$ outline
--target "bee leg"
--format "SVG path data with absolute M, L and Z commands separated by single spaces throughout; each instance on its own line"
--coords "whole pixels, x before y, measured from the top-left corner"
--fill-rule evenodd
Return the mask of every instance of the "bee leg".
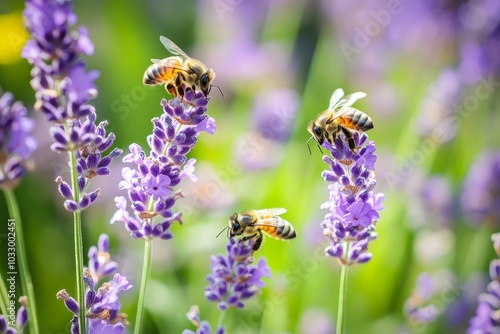
M 260 247 L 262 243 L 263 239 L 263 234 L 260 232 L 259 232 L 254 245 L 253 248 L 253 252 L 257 251 Z
M 341 127 L 341 129 L 347 140 L 350 148 L 353 151 L 355 151 L 356 147 L 356 145 L 353 137 L 351 132 L 347 129 L 343 127 Z
M 261 245 L 263 240 L 263 235 L 260 231 L 250 236 L 246 236 L 241 239 L 244 241 L 246 241 L 255 238 L 255 243 L 253 246 L 253 250 L 254 252 L 258 250 L 259 249 Z
M 169 93 L 174 96 L 177 96 L 177 92 L 174 86 L 170 83 L 166 85 L 165 88 L 167 91 Z

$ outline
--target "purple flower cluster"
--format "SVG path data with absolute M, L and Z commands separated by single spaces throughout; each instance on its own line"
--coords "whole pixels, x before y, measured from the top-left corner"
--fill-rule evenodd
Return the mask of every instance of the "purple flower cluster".
M 100 194 L 100 189 L 87 193 L 89 182 L 94 176 L 110 174 L 108 167 L 112 159 L 120 154 L 122 150 L 116 149 L 104 157 L 103 152 L 110 148 L 116 138 L 113 132 L 107 135 L 105 130 L 106 122 L 95 124 L 96 118 L 94 107 L 87 102 L 98 94 L 93 81 L 99 76 L 96 71 L 86 72 L 84 62 L 78 57 L 82 54 L 91 55 L 94 50 L 86 29 L 81 27 L 77 33 L 71 32 L 69 27 L 76 22 L 76 16 L 72 10 L 72 0 L 27 0 L 24 15 L 27 27 L 32 37 L 25 45 L 22 55 L 33 65 L 31 85 L 36 92 L 37 101 L 34 109 L 43 112 L 47 120 L 55 123 L 49 131 L 54 142 L 51 146 L 52 150 L 58 153 L 75 152 L 78 177 L 77 189 L 72 189 L 60 176 L 56 179 L 61 194 L 66 200 L 64 204 L 66 209 L 73 212 L 85 209 L 95 201 Z
M 2 94 L 0 89 L 0 188 L 11 188 L 15 187 L 27 172 L 29 167 L 29 160 L 31 153 L 37 148 L 37 143 L 34 138 L 29 135 L 35 126 L 35 122 L 27 116 L 27 109 L 19 102 L 15 102 L 12 94 L 8 92 Z
M 52 145 L 52 149 L 57 152 L 71 151 L 77 148 L 76 153 L 76 169 L 78 176 L 77 180 L 78 190 L 77 198 L 74 191 L 69 184 L 60 177 L 55 178 L 61 195 L 65 200 L 64 205 L 67 210 L 72 212 L 85 209 L 94 202 L 100 194 L 99 188 L 88 193 L 86 191 L 88 188 L 91 179 L 98 175 L 108 175 L 110 172 L 109 166 L 113 158 L 117 157 L 121 154 L 122 150 L 116 148 L 106 155 L 102 154 L 113 144 L 115 137 L 113 133 L 107 135 L 105 128 L 107 122 L 101 122 L 96 127 L 95 122 L 96 116 L 94 112 L 91 112 L 82 123 L 78 120 L 70 122 L 68 134 L 64 125 L 54 125 L 51 129 L 51 135 L 54 140 Z
M 259 290 L 266 285 L 261 278 L 271 276 L 270 269 L 264 258 L 260 259 L 257 265 L 252 265 L 253 259 L 253 246 L 255 241 L 252 239 L 246 241 L 230 239 L 227 247 L 227 255 L 211 256 L 211 273 L 207 278 L 209 285 L 205 290 L 205 297 L 212 302 L 217 302 L 219 310 L 225 310 L 230 307 L 239 308 L 244 308 L 243 300 L 249 299 L 261 291 Z
M 467 334 L 494 333 L 499 333 L 500 323 L 500 259 L 491 260 L 489 271 L 490 277 L 492 281 L 487 285 L 487 292 L 480 295 L 479 298 L 479 304 L 476 311 L 476 315 L 470 320 L 470 326 L 467 331 Z M 495 233 L 491 237 L 496 254 L 500 258 L 500 233 Z
M 500 219 L 500 151 L 495 151 L 488 149 L 482 153 L 470 169 L 464 183 L 461 198 L 462 207 L 464 211 L 469 218 L 471 223 L 478 225 L 482 224 L 498 226 Z
M 11 312 L 10 315 L 0 315 L 0 334 L 11 334 L 22 333 L 29 319 L 27 308 L 27 303 L 28 301 L 26 296 L 21 296 L 19 299 L 20 306 L 17 312 L 17 315 L 15 315 L 15 309 L 11 310 L 9 306 L 7 311 Z
M 329 183 L 329 200 L 320 207 L 329 210 L 321 224 L 324 234 L 332 244 L 325 249 L 326 255 L 337 258 L 341 265 L 349 265 L 368 262 L 372 258 L 372 254 L 367 251 L 369 242 L 376 239 L 375 225 L 379 218 L 379 213 L 383 208 L 382 203 L 385 197 L 383 193 L 374 193 L 373 189 L 376 184 L 374 166 L 377 158 L 375 154 L 376 148 L 373 141 L 369 141 L 365 133 L 353 132 L 353 138 L 357 152 L 352 150 L 344 135 L 340 134 L 334 141 L 334 147 L 327 140 L 322 144 L 329 152 L 331 156 L 324 156 L 323 161 L 329 165 L 330 169 L 323 171 L 322 176 L 325 181 Z
M 112 274 L 117 269 L 118 265 L 116 262 L 112 261 L 109 252 L 109 237 L 105 234 L 101 234 L 99 238 L 97 247 L 93 245 L 89 251 L 89 267 L 84 276 L 84 281 L 88 288 L 85 297 L 85 302 L 86 314 L 89 321 L 89 333 L 108 333 L 119 334 L 124 333 L 125 326 L 129 324 L 125 315 L 119 313 L 121 306 L 119 302 L 119 294 L 123 291 L 129 290 L 132 286 L 126 277 L 118 273 L 114 274 L 113 279 L 108 282 L 104 282 L 97 290 L 96 287 L 101 279 Z M 74 315 L 72 322 L 71 334 L 79 333 L 78 320 L 79 305 L 77 301 L 66 292 L 66 290 L 62 290 L 57 293 L 57 298 L 63 300 L 66 306 Z
M 183 197 L 182 191 L 173 189 L 186 177 L 196 182 L 194 173 L 196 159 L 187 159 L 186 156 L 196 144 L 199 133 L 204 130 L 212 135 L 215 131 L 214 120 L 206 114 L 208 99 L 200 92 L 187 91 L 183 98 L 179 97 L 166 101 L 164 98 L 161 102 L 164 112 L 159 118 L 153 118 L 153 134 L 148 136 L 147 140 L 150 150 L 148 157 L 139 144 L 130 144 L 130 153 L 123 158 L 124 162 L 133 164 L 135 168 L 125 167 L 121 170 L 123 179 L 119 184 L 119 188 L 127 191 L 130 202 L 134 215 L 129 215 L 127 199 L 121 196 L 115 198 L 117 209 L 110 222 L 122 221 L 133 238 L 150 238 L 159 237 L 163 239 L 169 239 L 173 237 L 169 230 L 171 224 L 176 221 L 181 222 L 181 213 L 172 211 L 172 207 L 178 199 Z M 162 222 L 153 223 L 153 218 L 157 216 L 162 217 Z
M 76 24 L 77 18 L 73 11 L 71 0 L 26 0 L 26 8 L 23 13 L 27 28 L 32 37 L 26 44 L 21 54 L 33 65 L 31 85 L 36 92 L 37 101 L 36 108 L 44 113 L 48 121 L 63 123 L 67 119 L 77 119 L 88 115 L 94 108 L 87 104 L 88 100 L 96 96 L 97 92 L 93 82 L 98 76 L 98 72 L 85 73 L 85 64 L 79 58 L 80 54 L 91 55 L 94 51 L 93 45 L 88 36 L 88 30 L 81 26 L 77 32 L 70 32 L 70 26 Z
M 207 321 L 201 321 L 199 307 L 196 305 L 192 305 L 189 311 L 186 315 L 189 320 L 197 327 L 196 332 L 187 329 L 182 332 L 182 334 L 212 334 L 212 329 L 210 325 Z M 225 334 L 224 327 L 220 327 L 216 329 L 216 334 Z

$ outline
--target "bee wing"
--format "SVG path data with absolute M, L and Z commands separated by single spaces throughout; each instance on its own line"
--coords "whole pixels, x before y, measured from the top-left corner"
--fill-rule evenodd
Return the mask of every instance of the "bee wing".
M 335 110 L 336 107 L 339 102 L 344 95 L 344 92 L 342 88 L 338 88 L 333 92 L 331 96 L 329 105 L 328 110 Z
M 348 108 L 350 107 L 358 100 L 365 97 L 367 94 L 363 92 L 356 92 L 345 96 L 345 98 L 340 100 L 337 106 L 337 107 L 341 107 L 340 109 Z
M 157 64 L 158 64 L 162 61 L 159 59 L 151 59 L 151 62 Z
M 342 116 L 351 110 L 355 109 L 353 108 L 342 108 L 336 112 L 332 117 L 332 121 Z
M 283 208 L 267 208 L 269 209 L 256 210 L 257 214 L 260 215 L 270 215 L 277 216 L 283 214 L 287 212 L 287 210 Z
M 258 220 L 256 223 L 252 224 L 252 226 L 265 226 L 280 227 L 285 226 L 288 222 L 282 218 L 278 216 L 274 216 L 276 217 L 271 217 L 263 219 Z
M 160 41 L 169 52 L 175 55 L 178 55 L 183 57 L 187 59 L 190 58 L 184 51 L 173 42 L 169 39 L 163 36 L 160 36 Z

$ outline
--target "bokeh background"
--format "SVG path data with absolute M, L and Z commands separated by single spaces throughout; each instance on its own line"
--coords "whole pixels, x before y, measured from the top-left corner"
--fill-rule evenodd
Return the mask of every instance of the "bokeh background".
M 169 97 L 163 88 L 142 86 L 142 76 L 151 59 L 169 56 L 157 37 L 167 35 L 189 54 L 213 68 L 224 97 L 214 88 L 208 112 L 216 120 L 217 132 L 212 137 L 204 132 L 191 156 L 197 158 L 198 183 L 182 184 L 186 198 L 178 202 L 186 224 L 174 226 L 172 241 L 155 240 L 152 278 L 147 298 L 146 333 L 179 333 L 193 327 L 184 316 L 192 304 L 200 305 L 201 317 L 215 326 L 220 312 L 203 297 L 212 254 L 225 252 L 225 237 L 215 238 L 234 211 L 271 207 L 288 208 L 284 217 L 296 227 L 298 238 L 286 243 L 268 239 L 256 256 L 265 256 L 273 272 L 262 295 L 248 302 L 245 310 L 230 310 L 226 316 L 227 333 L 332 333 L 336 317 L 340 266 L 325 255 L 320 223 L 325 213 L 319 206 L 328 199 L 327 185 L 320 176 L 325 166 L 315 145 L 308 150 L 306 124 L 327 107 L 332 90 L 340 86 L 347 92 L 364 91 L 369 95 L 355 106 L 372 117 L 375 127 L 368 135 L 377 144 L 377 191 L 386 193 L 385 208 L 377 225 L 378 239 L 370 245 L 373 261 L 350 269 L 346 325 L 349 333 L 464 333 L 477 305 L 477 295 L 487 287 L 489 263 L 495 256 L 489 236 L 499 228 L 500 164 L 499 66 L 500 62 L 500 4 L 486 0 L 453 1 L 449 0 L 352 1 L 306 0 L 248 1 L 238 0 L 174 1 L 91 0 L 74 2 L 79 25 L 88 27 L 96 54 L 85 59 L 88 69 L 99 70 L 99 95 L 94 101 L 99 120 L 107 120 L 116 137 L 115 145 L 126 151 L 132 142 L 144 145 L 152 127 L 150 119 L 161 114 L 160 99 Z M 22 1 L 5 0 L 0 2 L 0 87 L 24 102 L 37 122 L 35 135 L 40 144 L 33 158 L 37 168 L 24 179 L 16 192 L 19 198 L 43 333 L 69 333 L 70 314 L 54 294 L 64 288 L 75 295 L 72 218 L 63 208 L 54 180 L 57 175 L 68 177 L 65 158 L 51 151 L 46 121 L 33 111 L 34 93 L 30 86 L 30 67 L 19 53 L 28 36 L 22 27 Z M 101 232 L 111 235 L 111 253 L 135 288 L 121 294 L 122 309 L 133 324 L 142 262 L 143 241 L 131 239 L 121 224 L 109 225 L 114 209 L 114 196 L 125 195 L 117 189 L 123 163 L 116 162 L 109 177 L 96 179 L 91 184 L 102 189 L 103 196 L 83 214 L 85 248 L 95 245 Z M 1 246 L 4 253 L 7 215 L 4 197 L 0 196 Z M 409 317 L 404 305 L 432 314 L 433 322 L 418 322 L 423 318 Z M 5 257 L 0 257 L 0 270 L 5 271 Z

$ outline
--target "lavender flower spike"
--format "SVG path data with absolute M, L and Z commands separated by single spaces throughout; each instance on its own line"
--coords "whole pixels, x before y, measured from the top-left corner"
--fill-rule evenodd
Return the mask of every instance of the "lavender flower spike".
M 351 265 L 357 263 L 366 263 L 372 258 L 372 254 L 368 252 L 368 244 L 377 237 L 374 226 L 379 219 L 379 213 L 383 208 L 384 194 L 372 192 L 376 184 L 374 166 L 377 158 L 375 154 L 376 149 L 374 141 L 369 141 L 366 133 L 353 132 L 352 137 L 348 140 L 342 133 L 334 140 L 333 147 L 326 139 L 322 144 L 331 154 L 323 157 L 323 161 L 328 164 L 329 170 L 323 171 L 322 177 L 328 183 L 329 195 L 329 200 L 320 207 L 329 211 L 322 222 L 323 233 L 329 240 L 331 244 L 325 250 L 326 255 L 337 259 L 341 265 Z M 351 97 L 356 98 L 363 97 L 364 93 L 354 93 Z M 340 103 L 352 105 L 352 98 L 346 102 L 341 99 Z M 353 143 L 356 150 L 352 149 Z
M 500 309 L 500 259 L 493 259 L 490 264 L 490 277 L 492 281 L 488 284 L 486 293 L 482 293 L 479 297 L 479 304 L 476 311 L 476 315 L 470 320 L 470 326 L 467 331 L 467 334 L 494 333 L 499 333 L 500 321 L 499 315 Z M 491 237 L 495 251 L 498 257 L 500 257 L 500 233 L 495 233 Z
M 48 121 L 55 123 L 49 130 L 53 143 L 50 148 L 57 153 L 74 153 L 77 159 L 75 168 L 78 174 L 78 184 L 71 187 L 59 177 L 55 181 L 59 184 L 59 190 L 65 199 L 64 206 L 69 212 L 81 211 L 93 203 L 101 193 L 99 189 L 86 193 L 90 180 L 96 176 L 109 174 L 109 163 L 120 154 L 121 150 L 115 149 L 105 156 L 103 152 L 110 148 L 115 138 L 114 133 L 106 134 L 106 121 L 95 125 L 96 119 L 95 108 L 87 102 L 98 95 L 94 82 L 98 76 L 97 71 L 86 72 L 84 63 L 80 58 L 81 54 L 90 55 L 94 52 L 86 27 L 79 27 L 78 32 L 69 30 L 75 24 L 77 18 L 72 9 L 72 0 L 26 0 L 26 8 L 23 13 L 27 28 L 31 35 L 23 50 L 22 55 L 33 66 L 31 86 L 36 93 L 35 109 L 41 111 Z
M 164 239 L 171 239 L 170 226 L 175 222 L 182 222 L 180 212 L 174 212 L 172 208 L 176 201 L 183 197 L 183 193 L 175 188 L 185 177 L 195 181 L 194 169 L 195 159 L 188 160 L 186 156 L 197 142 L 199 133 L 203 131 L 213 134 L 215 130 L 214 120 L 206 114 L 209 99 L 200 92 L 186 91 L 183 100 L 179 97 L 167 101 L 163 99 L 161 103 L 164 113 L 158 118 L 153 118 L 153 132 L 147 139 L 150 150 L 148 156 L 138 144 L 131 144 L 129 148 L 131 152 L 124 157 L 123 161 L 133 166 L 122 168 L 122 180 L 119 184 L 119 188 L 127 191 L 129 203 L 126 198 L 121 196 L 115 198 L 117 210 L 110 222 L 122 221 L 132 237 L 151 239 L 157 237 Z M 153 223 L 154 217 L 162 217 L 159 222 Z M 133 212 L 133 216 L 129 212 L 129 205 Z
M 218 308 L 222 311 L 230 307 L 241 308 L 245 306 L 243 301 L 252 297 L 260 292 L 260 289 L 266 285 L 261 278 L 271 276 L 270 269 L 264 258 L 260 259 L 257 265 L 252 265 L 253 259 L 252 255 L 253 251 L 254 240 L 252 239 L 247 241 L 230 239 L 227 247 L 227 255 L 212 255 L 211 260 L 212 261 L 211 268 L 212 272 L 207 278 L 209 285 L 205 290 L 205 297 L 212 302 L 217 302 Z
M 196 332 L 187 329 L 182 332 L 182 334 L 212 334 L 212 329 L 210 325 L 207 321 L 200 321 L 200 313 L 198 305 L 193 305 L 190 309 L 186 316 L 197 328 Z M 220 327 L 216 329 L 216 334 L 224 334 L 225 332 L 224 327 Z
M 14 188 L 28 171 L 31 163 L 29 159 L 32 152 L 37 148 L 37 142 L 30 134 L 36 125 L 31 118 L 27 117 L 27 109 L 19 102 L 14 102 L 13 95 L 8 92 L 2 94 L 0 89 L 0 188 Z
M 97 285 L 103 277 L 108 276 L 114 272 L 118 266 L 117 262 L 112 261 L 109 252 L 109 237 L 105 234 L 101 234 L 99 238 L 97 247 L 93 245 L 89 250 L 89 267 L 84 276 L 84 281 L 88 288 L 85 297 L 85 312 L 86 316 L 89 320 L 89 333 L 107 333 L 120 334 L 125 332 L 125 327 L 128 323 L 125 315 L 119 313 L 121 306 L 119 302 L 119 294 L 123 291 L 129 290 L 132 286 L 129 282 L 127 278 L 117 272 L 111 281 L 102 283 L 100 288 L 96 289 Z M 78 315 L 80 310 L 80 306 L 77 301 L 68 294 L 66 290 L 62 290 L 57 293 L 57 298 L 63 300 L 68 310 L 74 314 L 76 318 L 72 323 L 72 333 L 79 333 L 78 322 Z

